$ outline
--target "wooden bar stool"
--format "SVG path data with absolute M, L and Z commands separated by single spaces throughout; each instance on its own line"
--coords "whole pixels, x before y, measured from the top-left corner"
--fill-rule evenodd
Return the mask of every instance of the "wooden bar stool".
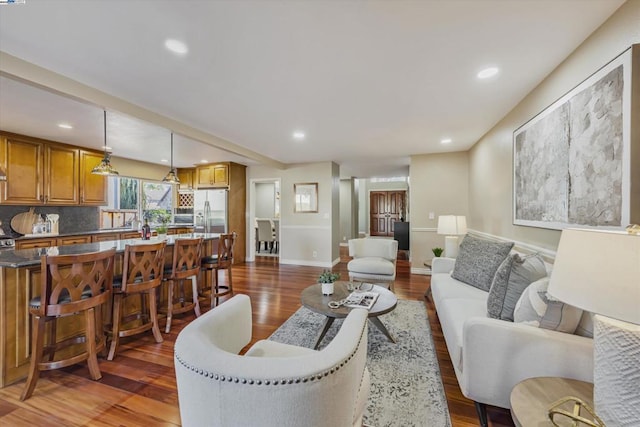
M 167 319 L 165 332 L 169 334 L 173 315 L 193 310 L 197 318 L 201 315 L 198 297 L 198 286 L 197 279 L 200 271 L 202 247 L 203 238 L 184 239 L 180 238 L 175 240 L 173 251 L 173 261 L 170 269 L 165 269 L 165 275 L 164 280 L 169 282 L 168 290 Z M 191 279 L 192 285 L 192 301 L 187 303 L 184 285 L 185 279 Z
M 30 300 L 30 313 L 32 317 L 32 330 L 31 357 L 28 378 L 20 400 L 25 400 L 32 395 L 41 371 L 63 368 L 87 360 L 91 378 L 97 380 L 102 378 L 96 355 L 106 347 L 102 324 L 102 305 L 108 301 L 111 295 L 115 248 L 105 251 L 76 255 L 43 256 L 41 262 L 41 294 Z M 55 322 L 59 318 L 83 313 L 85 328 L 84 332 L 57 342 Z M 85 343 L 83 351 L 59 360 L 55 360 L 55 353 L 65 348 L 81 343 Z M 45 326 L 48 322 L 51 326 L 48 341 L 45 346 Z
M 210 289 L 211 297 L 211 309 L 219 304 L 219 298 L 223 296 L 233 296 L 232 277 L 233 250 L 237 236 L 236 231 L 229 234 L 221 234 L 218 241 L 218 245 L 217 254 L 207 257 L 202 257 L 202 269 L 206 278 L 210 271 L 213 275 L 213 280 L 207 280 L 211 285 Z M 222 285 L 219 282 L 219 270 L 228 270 L 228 285 Z
M 126 245 L 123 260 L 123 266 L 122 277 L 114 279 L 113 290 L 113 303 L 111 327 L 107 329 L 111 342 L 107 360 L 113 360 L 119 344 L 119 339 L 152 330 L 156 342 L 160 344 L 163 340 L 158 324 L 157 289 L 162 283 L 164 270 L 164 254 L 166 246 L 166 240 L 152 244 Z M 124 315 L 125 299 L 136 296 L 140 298 L 140 310 L 130 314 Z

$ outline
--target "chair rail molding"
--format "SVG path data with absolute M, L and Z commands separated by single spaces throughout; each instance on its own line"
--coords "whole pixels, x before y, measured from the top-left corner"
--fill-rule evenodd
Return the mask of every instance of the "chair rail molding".
M 556 256 L 556 251 L 551 250 L 527 243 L 483 232 L 477 230 L 469 229 L 468 234 L 489 240 L 501 242 L 514 242 L 513 250 L 526 254 L 538 253 L 548 264 L 553 264 Z M 420 266 L 421 267 L 412 267 L 410 271 L 412 274 L 425 275 L 431 275 L 431 271 L 429 268 Z M 412 231 L 423 232 L 435 232 L 437 228 L 412 228 Z

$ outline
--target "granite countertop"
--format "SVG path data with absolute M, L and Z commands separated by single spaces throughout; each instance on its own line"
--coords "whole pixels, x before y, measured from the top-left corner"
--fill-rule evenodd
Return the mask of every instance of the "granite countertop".
M 57 255 L 80 254 L 106 250 L 115 247 L 118 254 L 124 252 L 126 245 L 142 244 L 147 243 L 155 243 L 159 241 L 158 237 L 150 240 L 139 239 L 133 239 L 117 240 L 73 245 L 49 247 L 50 248 L 24 249 L 18 250 L 10 249 L 0 250 L 0 267 L 16 268 L 40 265 L 42 255 Z M 172 246 L 178 238 L 187 238 L 202 237 L 206 240 L 211 240 L 219 238 L 220 233 L 186 233 L 184 234 L 169 235 L 163 238 L 167 241 L 167 246 Z
M 129 231 L 133 232 L 136 231 L 140 231 L 129 227 L 120 227 L 118 228 L 114 228 L 104 229 L 89 231 L 84 231 L 65 233 L 52 234 L 50 233 L 32 234 L 24 235 L 19 237 L 15 237 L 14 240 L 21 240 L 41 238 L 56 237 L 61 237 L 82 235 L 101 234 L 120 233 Z M 171 224 L 168 225 L 168 229 L 191 228 L 195 228 L 191 225 Z

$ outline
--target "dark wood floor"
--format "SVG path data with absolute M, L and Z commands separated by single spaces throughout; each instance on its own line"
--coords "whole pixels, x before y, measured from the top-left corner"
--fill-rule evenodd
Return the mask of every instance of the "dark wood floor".
M 32 397 L 25 402 L 18 401 L 24 382 L 0 389 L 0 426 L 174 426 L 180 424 L 173 364 L 173 344 L 180 329 L 193 319 L 193 314 L 174 318 L 172 333 L 165 335 L 165 342 L 157 345 L 150 334 L 125 341 L 114 361 L 100 360 L 103 378 L 98 381 L 89 380 L 87 365 L 80 365 L 62 370 L 43 373 Z M 235 292 L 251 295 L 254 318 L 254 340 L 266 338 L 300 307 L 299 295 L 302 289 L 314 282 L 322 268 L 279 265 L 277 258 L 258 257 L 256 262 L 234 266 L 233 279 Z M 432 302 L 425 302 L 433 334 L 452 421 L 454 427 L 478 426 L 474 404 L 461 395 Z M 429 283 L 429 276 L 411 275 L 408 261 L 399 260 L 395 291 L 399 298 L 424 301 L 424 293 Z M 499 408 L 489 408 L 490 425 L 496 427 L 513 426 L 509 412 Z M 346 262 L 348 258 L 343 252 L 342 262 L 333 269 L 347 278 Z

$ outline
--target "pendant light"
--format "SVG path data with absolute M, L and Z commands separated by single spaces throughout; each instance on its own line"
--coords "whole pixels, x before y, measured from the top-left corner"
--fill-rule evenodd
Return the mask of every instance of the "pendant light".
M 171 184 L 179 184 L 180 182 L 179 178 L 177 177 L 175 169 L 173 166 L 173 133 L 171 133 L 171 157 L 170 170 L 167 175 L 163 178 L 163 182 Z
M 108 176 L 118 176 L 119 174 L 117 170 L 112 166 L 110 162 L 110 158 L 111 154 L 107 150 L 107 133 L 106 110 L 104 110 L 104 156 L 101 162 L 96 166 L 92 169 L 91 173 L 94 174 Z

